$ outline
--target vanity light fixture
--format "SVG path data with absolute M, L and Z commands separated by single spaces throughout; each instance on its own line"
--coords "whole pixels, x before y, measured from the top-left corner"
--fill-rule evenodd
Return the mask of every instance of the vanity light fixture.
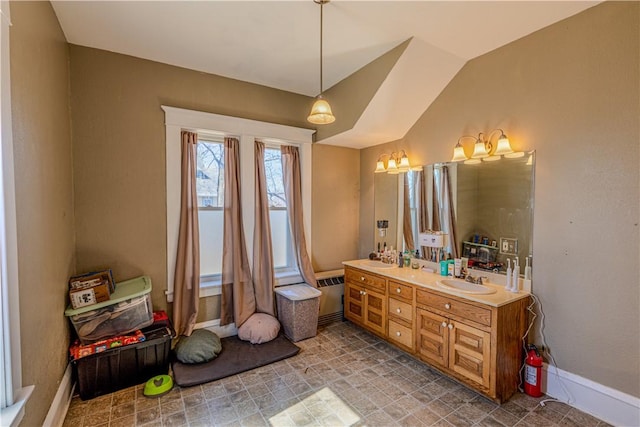
M 459 138 L 454 150 L 452 162 L 464 161 L 465 164 L 476 164 L 482 161 L 492 161 L 499 160 L 502 156 L 510 158 L 520 157 L 525 154 L 522 152 L 514 152 L 511 146 L 508 138 L 505 134 L 503 130 L 498 128 L 489 133 L 489 137 L 485 139 L 483 133 L 479 133 L 477 138 L 472 136 L 463 136 Z M 473 138 L 475 141 L 473 153 L 469 159 L 466 155 L 460 141 L 466 138 Z M 494 151 L 491 141 L 492 136 L 499 130 L 500 134 Z
M 322 97 L 323 89 L 323 8 L 324 4 L 329 3 L 330 0 L 314 0 L 314 2 L 320 5 L 320 92 L 313 105 L 310 113 L 307 119 L 310 123 L 317 124 L 329 124 L 335 122 L 335 117 L 328 102 Z
M 398 153 L 393 151 L 391 154 L 383 154 L 379 156 L 376 165 L 375 173 L 381 173 L 386 172 L 390 174 L 397 174 L 407 172 L 412 170 L 406 151 L 402 150 Z M 387 165 L 385 169 L 385 167 L 383 159 L 384 157 L 388 157 Z

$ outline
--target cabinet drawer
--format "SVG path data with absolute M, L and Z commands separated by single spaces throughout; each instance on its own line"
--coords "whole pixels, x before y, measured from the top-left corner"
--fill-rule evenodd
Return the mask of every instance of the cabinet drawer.
M 409 285 L 399 283 L 391 281 L 389 281 L 388 287 L 389 295 L 395 296 L 411 301 L 413 300 L 413 287 Z
M 400 301 L 394 298 L 389 298 L 389 304 L 388 306 L 389 310 L 389 314 L 402 318 L 412 323 L 413 318 L 413 314 L 412 305 L 406 302 Z
M 463 318 L 477 323 L 482 325 L 491 326 L 491 310 L 479 307 L 459 301 L 455 299 L 422 290 L 417 290 L 417 303 L 424 306 L 437 310 L 438 312 L 445 313 Z
M 346 269 L 345 273 L 346 277 L 346 280 L 380 291 L 384 293 L 386 289 L 386 279 L 361 271 L 352 269 Z
M 406 347 L 413 348 L 413 338 L 412 329 L 402 325 L 393 321 L 389 321 L 389 330 L 388 328 L 389 339 L 398 343 Z

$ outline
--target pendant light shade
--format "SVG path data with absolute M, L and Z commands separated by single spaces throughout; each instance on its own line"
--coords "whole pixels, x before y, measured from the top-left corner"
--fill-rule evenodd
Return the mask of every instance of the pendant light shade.
M 325 3 L 329 3 L 330 0 L 314 0 L 314 2 L 320 5 L 320 93 L 317 97 L 313 105 L 310 113 L 307 119 L 310 123 L 317 124 L 329 124 L 335 122 L 335 117 L 328 102 L 322 97 L 323 89 L 323 7 Z
M 335 122 L 335 117 L 332 113 L 331 107 L 327 101 L 320 95 L 319 95 L 313 105 L 310 114 L 307 118 L 308 121 L 314 124 L 329 124 Z

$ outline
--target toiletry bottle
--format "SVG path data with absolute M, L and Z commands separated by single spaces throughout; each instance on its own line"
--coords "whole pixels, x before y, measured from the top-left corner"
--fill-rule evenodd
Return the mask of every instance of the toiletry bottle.
M 410 257 L 409 252 L 410 251 L 406 250 L 405 249 L 403 257 L 404 259 L 404 265 L 405 267 L 409 267 L 411 265 L 411 261 Z
M 524 279 L 527 280 L 531 280 L 531 276 L 532 270 L 530 265 L 529 264 L 529 257 L 526 257 L 526 265 L 524 271 Z
M 454 275 L 454 260 L 452 259 L 448 259 L 447 262 L 447 267 L 448 267 L 447 271 L 447 275 L 453 277 Z
M 507 262 L 506 279 L 505 290 L 510 290 L 512 285 L 512 275 L 511 260 L 507 258 Z
M 460 258 L 455 258 L 454 261 L 454 277 L 459 277 L 461 276 L 461 272 L 462 262 Z
M 512 284 L 510 290 L 512 292 L 518 292 L 519 290 L 519 280 L 520 268 L 518 259 L 517 256 L 514 260 L 514 268 L 512 274 Z
M 448 270 L 448 264 L 446 260 L 442 260 L 439 262 L 440 268 L 440 275 L 443 276 L 447 276 Z

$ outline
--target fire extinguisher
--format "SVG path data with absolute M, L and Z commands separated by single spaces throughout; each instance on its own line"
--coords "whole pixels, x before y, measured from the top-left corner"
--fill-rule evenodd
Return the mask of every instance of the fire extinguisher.
M 542 396 L 541 383 L 543 360 L 536 346 L 530 343 L 527 348 L 528 352 L 525 361 L 525 376 L 524 387 L 525 393 L 533 397 L 538 397 Z

